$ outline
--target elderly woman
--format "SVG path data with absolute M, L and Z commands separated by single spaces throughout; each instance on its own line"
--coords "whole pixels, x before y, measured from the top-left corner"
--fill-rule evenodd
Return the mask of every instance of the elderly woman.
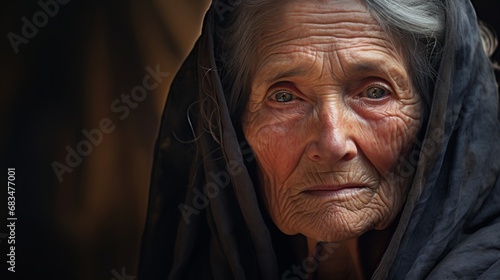
M 140 279 L 424 279 L 446 279 L 467 278 L 500 279 L 500 129 L 497 90 L 491 66 L 483 49 L 474 10 L 468 0 L 354 0 L 299 1 L 245 0 L 232 3 L 216 0 L 206 15 L 202 36 L 178 73 L 169 94 L 155 155 L 148 217 L 144 235 L 139 275 Z

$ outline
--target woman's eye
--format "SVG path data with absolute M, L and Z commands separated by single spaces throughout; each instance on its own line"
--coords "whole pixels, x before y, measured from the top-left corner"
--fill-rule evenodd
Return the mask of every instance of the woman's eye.
M 379 99 L 385 97 L 388 93 L 389 92 L 385 89 L 381 87 L 369 87 L 366 91 L 366 96 L 371 99 Z
M 273 97 L 275 101 L 280 102 L 289 102 L 295 99 L 295 97 L 292 93 L 285 91 L 279 91 L 275 93 Z

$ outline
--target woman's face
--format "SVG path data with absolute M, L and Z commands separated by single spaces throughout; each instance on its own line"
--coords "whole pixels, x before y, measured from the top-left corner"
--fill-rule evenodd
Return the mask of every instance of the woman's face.
M 383 229 L 391 223 L 402 208 L 408 187 L 396 174 L 398 160 L 407 154 L 420 127 L 420 98 L 412 89 L 404 61 L 388 37 L 360 1 L 327 1 L 321 4 L 314 2 L 288 2 L 276 16 L 278 27 L 262 32 L 258 42 L 257 66 L 251 84 L 251 93 L 243 120 L 244 133 L 257 158 L 261 188 L 267 208 L 275 224 L 286 234 L 302 234 L 314 240 L 332 242 L 356 237 L 371 229 Z

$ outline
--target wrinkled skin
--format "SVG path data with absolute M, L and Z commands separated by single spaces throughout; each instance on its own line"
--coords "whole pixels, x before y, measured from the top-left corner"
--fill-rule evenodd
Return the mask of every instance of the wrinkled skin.
M 244 134 L 256 156 L 264 201 L 274 222 L 282 232 L 290 235 L 301 234 L 310 240 L 330 242 L 339 242 L 355 238 L 372 229 L 383 229 L 389 226 L 401 210 L 409 185 L 397 175 L 398 160 L 409 152 L 420 126 L 421 109 L 419 96 L 412 88 L 406 63 L 388 37 L 361 2 L 347 1 L 307 2 L 287 2 L 277 14 L 278 28 L 264 30 L 259 39 L 256 58 L 258 62 L 251 84 L 251 93 L 243 120 Z

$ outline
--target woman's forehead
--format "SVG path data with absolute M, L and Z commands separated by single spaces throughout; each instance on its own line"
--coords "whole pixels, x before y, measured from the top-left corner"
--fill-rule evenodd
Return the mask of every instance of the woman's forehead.
M 363 48 L 346 49 L 346 53 L 334 54 L 334 50 L 324 54 L 305 54 L 300 52 L 280 53 L 276 53 L 268 56 L 262 63 L 258 65 L 254 82 L 256 86 L 262 84 L 270 84 L 284 79 L 303 78 L 319 75 L 325 75 L 331 77 L 335 77 L 337 81 L 349 80 L 356 77 L 363 76 L 381 76 L 390 77 L 398 81 L 398 84 L 407 79 L 407 73 L 403 62 L 398 55 L 385 49 L 375 50 L 372 48 L 363 51 Z
M 294 16 L 297 18 L 301 18 L 305 21 L 313 23 L 318 22 L 329 22 L 333 23 L 338 22 L 361 21 L 374 21 L 374 20 L 363 0 L 343 0 L 341 1 L 330 0 L 326 1 L 282 1 L 283 4 L 279 6 L 274 5 L 275 13 L 278 18 L 275 19 L 278 24 L 283 22 L 287 24 L 287 20 L 286 16 Z
M 306 72 L 319 63 L 333 70 L 364 72 L 382 67 L 388 68 L 396 64 L 404 64 L 390 38 L 361 3 L 357 1 L 350 2 L 338 1 L 329 1 L 321 6 L 316 3 L 302 2 L 288 2 L 281 12 L 281 23 L 273 24 L 273 28 L 264 30 L 257 44 L 255 74 L 263 74 L 265 79 L 269 79 L 273 75 L 277 75 L 276 71 L 295 74 L 299 72 Z

